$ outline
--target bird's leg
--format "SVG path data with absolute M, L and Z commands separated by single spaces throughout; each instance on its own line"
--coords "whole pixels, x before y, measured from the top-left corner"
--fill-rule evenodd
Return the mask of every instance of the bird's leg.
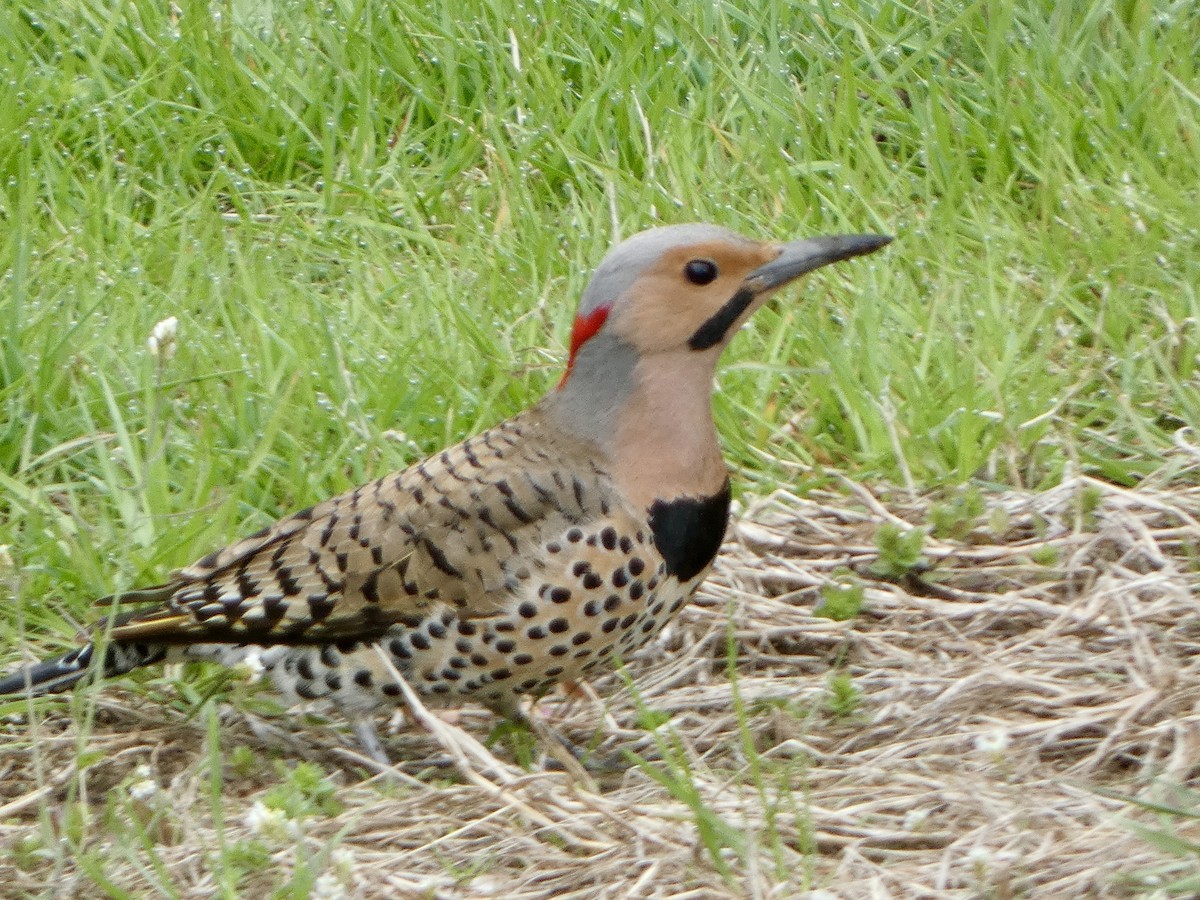
M 580 762 L 577 748 L 548 723 L 534 712 L 527 714 L 516 697 L 511 695 L 502 701 L 487 704 L 495 713 L 520 728 L 527 730 L 578 784 L 597 794 L 598 788 L 594 780 Z
M 386 769 L 390 769 L 392 764 L 383 746 L 373 718 L 367 714 L 360 716 L 351 716 L 349 720 L 355 734 L 365 753 L 373 760 Z

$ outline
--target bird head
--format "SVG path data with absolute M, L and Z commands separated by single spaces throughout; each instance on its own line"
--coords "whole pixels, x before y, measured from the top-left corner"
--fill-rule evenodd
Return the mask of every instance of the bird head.
M 649 229 L 618 244 L 599 265 L 582 298 L 573 327 L 567 369 L 558 387 L 561 391 L 574 381 L 620 377 L 622 368 L 653 356 L 701 354 L 713 363 L 741 326 L 775 292 L 803 274 L 830 263 L 873 252 L 891 241 L 890 237 L 874 235 L 846 235 L 781 242 L 752 240 L 711 224 L 688 224 Z
M 641 509 L 669 497 L 708 497 L 718 495 L 727 476 L 712 416 L 711 395 L 717 359 L 741 326 L 774 293 L 803 274 L 829 263 L 874 251 L 892 239 L 873 235 L 822 237 L 783 243 L 755 241 L 712 225 L 694 224 L 658 228 L 638 234 L 616 246 L 598 267 L 583 296 L 574 325 L 567 371 L 539 407 L 546 420 L 591 452 L 604 456 L 624 496 Z

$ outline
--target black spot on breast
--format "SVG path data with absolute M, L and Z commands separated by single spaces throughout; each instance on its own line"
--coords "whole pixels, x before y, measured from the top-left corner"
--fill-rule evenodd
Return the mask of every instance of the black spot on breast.
M 716 556 L 724 536 L 730 504 L 730 485 L 727 479 L 722 489 L 716 494 L 706 498 L 683 497 L 667 502 L 657 501 L 650 507 L 650 523 L 655 545 L 665 561 L 667 574 L 673 575 L 681 581 L 688 581 L 705 569 Z

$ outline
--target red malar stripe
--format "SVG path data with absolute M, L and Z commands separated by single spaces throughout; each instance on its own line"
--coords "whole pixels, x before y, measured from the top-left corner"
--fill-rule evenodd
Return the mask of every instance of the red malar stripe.
M 612 306 L 601 306 L 585 315 L 578 315 L 574 321 L 571 338 L 570 350 L 567 368 L 557 387 L 561 389 L 571 374 L 577 355 L 581 347 L 599 331 L 604 324 Z

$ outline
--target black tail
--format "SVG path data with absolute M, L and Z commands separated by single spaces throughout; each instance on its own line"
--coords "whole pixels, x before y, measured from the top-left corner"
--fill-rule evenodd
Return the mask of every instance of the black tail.
M 35 696 L 66 691 L 87 675 L 92 667 L 95 654 L 95 645 L 90 643 L 60 656 L 24 667 L 0 678 L 0 695 L 30 695 Z M 157 645 L 113 643 L 106 649 L 100 673 L 104 677 L 118 676 L 138 667 L 164 660 L 167 647 Z

